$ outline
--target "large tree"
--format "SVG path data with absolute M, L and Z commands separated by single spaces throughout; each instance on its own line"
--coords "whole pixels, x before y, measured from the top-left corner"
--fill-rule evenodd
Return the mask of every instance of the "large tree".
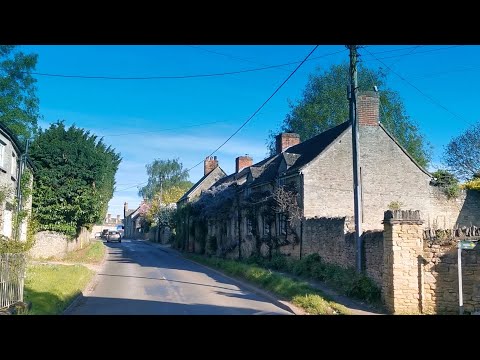
M 41 229 L 59 231 L 73 236 L 81 226 L 89 226 L 103 219 L 106 214 L 109 200 L 113 197 L 116 173 L 121 160 L 120 155 L 88 131 L 72 126 L 66 129 L 63 122 L 57 122 L 45 130 L 40 131 L 31 146 L 30 156 L 36 168 L 33 197 L 33 213 Z
M 303 141 L 316 135 L 349 119 L 349 105 L 347 97 L 347 86 L 349 82 L 349 66 L 346 62 L 339 65 L 334 65 L 327 70 L 310 75 L 309 80 L 300 100 L 295 103 L 289 101 L 290 112 L 286 116 L 281 126 L 281 131 L 288 131 L 298 133 Z M 360 64 L 358 68 L 358 80 L 359 90 L 373 90 L 374 85 L 380 89 L 380 99 L 381 103 L 380 120 L 382 124 L 399 142 L 420 165 L 426 167 L 430 159 L 430 146 L 420 132 L 418 127 L 407 114 L 403 102 L 398 93 L 386 86 L 386 76 L 382 71 L 369 69 Z M 275 148 L 274 133 L 271 133 L 266 142 L 272 154 Z
M 0 45 L 0 122 L 12 131 L 21 140 L 32 137 L 35 133 L 37 129 L 37 121 L 39 117 L 39 102 L 36 92 L 36 79 L 32 77 L 31 73 L 35 68 L 38 56 L 35 54 L 25 54 L 12 45 Z
M 445 162 L 451 171 L 459 178 L 463 180 L 470 180 L 474 178 L 480 178 L 480 122 L 479 122 L 466 129 L 463 133 L 453 138 L 446 147 L 444 157 Z
M 189 175 L 188 170 L 183 168 L 183 164 L 177 159 L 169 159 L 165 160 L 155 159 L 152 163 L 146 165 L 148 180 L 147 184 L 139 189 L 138 195 L 150 201 L 154 199 L 155 195 L 159 193 L 162 183 L 163 191 L 167 191 L 174 186 L 187 190 L 193 185 L 188 179 Z

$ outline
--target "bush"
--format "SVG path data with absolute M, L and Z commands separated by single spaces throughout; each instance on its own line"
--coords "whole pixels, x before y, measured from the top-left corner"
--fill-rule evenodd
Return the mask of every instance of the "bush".
M 321 281 L 326 283 L 338 291 L 348 296 L 372 303 L 378 303 L 380 299 L 380 290 L 372 280 L 365 275 L 356 273 L 355 269 L 351 268 L 344 268 L 336 265 L 324 263 L 317 253 L 306 256 L 299 260 L 295 259 L 291 259 L 279 254 L 274 255 L 270 261 L 257 255 L 253 256 L 243 261 L 250 264 L 254 264 L 274 270 L 284 271 L 292 274 Z

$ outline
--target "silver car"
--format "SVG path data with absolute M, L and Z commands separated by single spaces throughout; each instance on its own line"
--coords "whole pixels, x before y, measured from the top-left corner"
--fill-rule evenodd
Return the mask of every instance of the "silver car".
M 121 243 L 121 234 L 117 231 L 108 231 L 108 232 L 105 237 L 107 242 L 113 241 L 117 241 Z

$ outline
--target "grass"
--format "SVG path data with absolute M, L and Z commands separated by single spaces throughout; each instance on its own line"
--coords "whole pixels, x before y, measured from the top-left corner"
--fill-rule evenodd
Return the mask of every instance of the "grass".
M 344 268 L 336 265 L 324 263 L 318 254 L 311 254 L 299 260 L 287 258 L 281 255 L 272 256 L 272 260 L 259 257 L 251 257 L 246 262 L 264 267 L 265 268 L 282 271 L 305 278 L 317 280 L 324 282 L 332 288 L 345 295 L 356 299 L 363 300 L 374 306 L 380 306 L 381 302 L 380 298 L 381 294 L 380 288 L 369 278 L 363 274 L 358 274 L 354 268 Z
M 332 301 L 320 291 L 309 286 L 306 282 L 294 280 L 253 264 L 247 264 L 232 260 L 227 260 L 215 258 L 210 258 L 203 256 L 191 254 L 185 254 L 186 257 L 209 266 L 217 268 L 230 275 L 242 278 L 278 295 L 300 307 L 310 314 L 349 314 L 348 309 L 344 306 Z
M 64 258 L 63 261 L 67 262 L 78 263 L 99 264 L 103 259 L 105 255 L 106 249 L 105 245 L 100 241 L 94 241 L 85 248 L 68 253 Z
M 53 315 L 62 313 L 73 300 L 85 287 L 94 275 L 94 272 L 81 265 L 40 265 L 36 264 L 27 266 L 27 273 L 25 281 L 24 300 L 32 303 L 32 307 L 28 314 L 31 315 Z

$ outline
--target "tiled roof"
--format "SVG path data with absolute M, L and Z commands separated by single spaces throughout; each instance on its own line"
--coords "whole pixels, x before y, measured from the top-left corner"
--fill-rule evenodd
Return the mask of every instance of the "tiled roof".
M 288 174 L 296 171 L 313 160 L 316 157 L 320 154 L 346 130 L 347 130 L 350 125 L 350 121 L 346 121 L 324 132 L 296 145 L 289 148 L 285 151 L 285 158 L 288 159 L 287 166 L 290 161 L 291 164 L 287 171 Z
M 197 187 L 201 185 L 201 183 L 211 175 L 212 176 L 214 176 L 214 171 L 218 168 L 224 175 L 225 176 L 226 174 L 219 166 L 218 167 L 208 173 L 198 180 L 186 193 L 178 200 L 179 202 L 188 198 L 188 197 Z M 220 180 L 224 177 L 222 176 Z

